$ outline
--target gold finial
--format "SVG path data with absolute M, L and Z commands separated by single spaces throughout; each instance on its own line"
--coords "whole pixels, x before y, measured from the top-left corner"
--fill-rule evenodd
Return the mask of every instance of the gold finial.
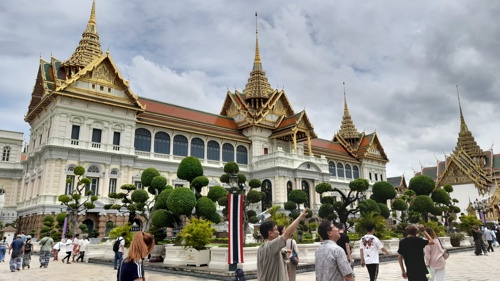
M 456 87 L 457 91 L 457 95 L 459 107 L 460 117 L 460 130 L 458 138 L 457 145 L 454 152 L 456 153 L 462 149 L 466 152 L 469 157 L 473 158 L 477 157 L 480 159 L 484 158 L 483 152 L 475 140 L 467 126 L 465 121 L 461 107 L 461 102 L 458 89 L 458 84 Z
M 256 24 L 256 45 L 254 62 L 254 66 L 253 71 L 262 70 L 262 66 L 261 61 L 259 48 L 258 39 L 258 16 L 257 12 L 255 12 Z
M 355 143 L 359 138 L 359 133 L 356 128 L 352 119 L 349 112 L 347 103 L 345 87 L 345 82 L 343 82 L 344 92 L 344 114 L 342 118 L 341 126 L 339 132 L 339 133 L 343 138 L 347 140 L 351 140 Z
M 96 1 L 94 0 L 93 0 L 93 4 L 92 6 L 91 13 L 90 17 L 89 22 L 90 23 L 96 24 L 95 9 L 95 5 Z

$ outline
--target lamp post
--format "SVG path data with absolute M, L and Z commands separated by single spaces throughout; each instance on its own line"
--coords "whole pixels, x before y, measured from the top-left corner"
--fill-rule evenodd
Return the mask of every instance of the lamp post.
M 484 213 L 487 209 L 487 207 L 485 203 L 481 200 L 476 199 L 473 204 L 473 208 L 479 213 L 480 219 L 484 225 L 486 222 Z

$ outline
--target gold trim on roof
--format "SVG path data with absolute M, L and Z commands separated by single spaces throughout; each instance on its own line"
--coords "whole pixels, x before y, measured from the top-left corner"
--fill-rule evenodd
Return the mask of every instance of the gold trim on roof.
M 462 112 L 459 94 L 458 93 L 458 86 L 457 89 L 457 93 L 459 105 L 460 117 L 460 130 L 458 138 L 456 148 L 455 146 L 454 154 L 461 150 L 464 150 L 468 156 L 472 158 L 472 159 L 479 158 L 478 160 L 485 157 L 485 156 L 481 148 L 479 147 L 467 126 Z
M 355 140 L 359 140 L 359 133 L 356 128 L 349 112 L 346 97 L 345 90 L 344 93 L 344 113 L 340 129 L 338 133 L 344 139 L 349 142 L 350 142 L 351 139 Z

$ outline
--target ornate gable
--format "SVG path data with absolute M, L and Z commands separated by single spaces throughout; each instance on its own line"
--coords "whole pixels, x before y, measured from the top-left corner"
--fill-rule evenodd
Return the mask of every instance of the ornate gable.
M 358 159 L 369 158 L 384 162 L 389 162 L 388 158 L 381 143 L 380 142 L 376 132 L 365 136 L 361 139 L 360 144 L 356 153 Z

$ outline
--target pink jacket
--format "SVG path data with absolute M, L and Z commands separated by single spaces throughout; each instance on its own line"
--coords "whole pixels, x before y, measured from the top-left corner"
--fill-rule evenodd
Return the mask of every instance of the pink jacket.
M 431 268 L 438 269 L 442 269 L 446 266 L 446 262 L 443 256 L 444 250 L 438 238 L 434 238 L 435 245 L 428 245 L 424 248 L 425 258 L 425 264 L 430 266 Z

